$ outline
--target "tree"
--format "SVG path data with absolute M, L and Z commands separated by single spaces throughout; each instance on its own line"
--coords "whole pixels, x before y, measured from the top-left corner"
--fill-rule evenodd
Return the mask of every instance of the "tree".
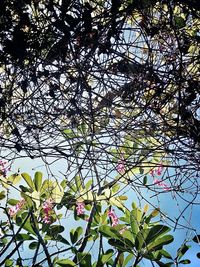
M 57 160 L 64 158 L 67 162 L 66 170 L 60 170 L 74 185 L 77 174 L 81 179 L 81 183 L 85 184 L 87 177 L 93 177 L 91 190 L 99 194 L 119 183 L 134 190 L 140 200 L 144 200 L 143 190 L 147 189 L 153 194 L 160 194 L 160 189 L 167 194 L 172 194 L 178 203 L 180 198 L 184 198 L 188 206 L 194 202 L 198 195 L 199 149 L 199 52 L 199 5 L 197 1 L 87 1 L 64 1 L 48 0 L 8 1 L 4 0 L 1 4 L 0 18 L 1 40 L 0 53 L 1 75 L 0 98 L 1 120 L 1 137 L 2 157 L 11 160 L 21 157 L 41 158 L 48 163 L 50 159 Z M 182 211 L 174 223 L 176 227 L 183 214 Z

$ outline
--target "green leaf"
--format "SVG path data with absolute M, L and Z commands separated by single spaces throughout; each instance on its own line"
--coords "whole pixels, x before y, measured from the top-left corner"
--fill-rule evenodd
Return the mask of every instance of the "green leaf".
M 112 230 L 111 232 L 111 227 L 109 226 L 104 225 L 99 227 L 99 232 L 103 234 L 102 235 L 106 237 L 118 239 L 118 237 Z
M 193 239 L 194 242 L 199 243 L 200 243 L 200 235 L 196 235 Z
M 34 177 L 34 181 L 33 179 L 35 185 L 35 189 L 38 191 L 40 191 L 42 183 L 42 178 L 43 174 L 40 172 L 36 172 Z
M 123 252 L 126 252 L 133 253 L 133 248 L 126 245 L 122 242 L 119 240 L 113 239 L 109 239 L 108 242 L 110 245 L 115 247 Z
M 63 132 L 64 133 L 66 138 L 70 139 L 76 137 L 76 136 L 75 132 L 71 129 L 67 129 L 63 130 Z
M 28 193 L 26 192 L 31 193 L 33 192 L 33 189 L 26 187 L 22 185 L 19 185 L 19 187 L 23 193 Z
M 31 250 L 35 250 L 38 246 L 38 242 L 34 241 L 35 242 L 31 242 L 29 245 L 29 247 Z
M 160 249 L 161 256 L 162 254 L 165 258 L 172 259 L 172 257 L 166 250 L 162 249 L 161 251 Z
M 143 185 L 146 185 L 147 181 L 147 176 L 145 175 L 143 179 Z
M 23 241 L 28 240 L 34 240 L 34 238 L 28 234 L 21 233 L 23 234 L 19 234 L 16 236 L 16 240 L 18 241 L 22 241 L 25 240 Z
M 86 183 L 85 188 L 87 190 L 89 190 L 93 182 L 94 181 L 90 180 Z
M 27 231 L 35 236 L 36 235 L 35 232 L 32 227 L 30 221 L 30 219 L 28 219 L 23 226 L 23 229 L 27 230 Z M 20 223 L 19 226 L 21 225 Z
M 6 197 L 5 192 L 4 190 L 0 192 L 0 200 L 4 199 Z
M 65 228 L 63 226 L 59 225 L 52 225 L 48 228 L 47 233 L 48 235 L 54 237 L 52 238 L 56 238 L 58 235 L 58 234 L 63 232 Z
M 147 236 L 145 240 L 146 245 L 147 245 L 151 242 L 152 242 L 159 237 L 160 237 L 171 230 L 169 227 L 162 225 L 156 225 L 152 227 L 151 228 L 148 235 Z
M 178 263 L 183 264 L 190 264 L 192 262 L 188 259 L 184 259 L 186 260 L 182 260 Z
M 80 253 L 77 253 L 78 260 L 79 262 L 79 266 L 82 267 L 90 267 L 92 266 L 91 261 L 91 254 L 86 252 L 81 252 L 83 253 L 78 252 Z
M 119 267 L 123 267 L 124 259 L 124 253 L 121 253 L 119 257 L 118 263 Z
M 72 261 L 68 259 L 60 259 L 62 260 L 58 260 L 57 259 L 56 264 L 62 267 L 67 267 L 76 266 L 76 264 Z
M 114 252 L 112 249 L 110 249 L 106 251 L 105 254 L 101 255 L 100 260 L 102 265 L 103 265 L 109 261 L 111 259 Z M 99 266 L 97 263 L 97 267 Z
M 128 264 L 131 259 L 132 261 L 133 255 L 134 254 L 130 254 L 125 258 L 124 262 L 123 267 L 127 267 Z
M 12 267 L 14 262 L 12 259 L 6 259 L 5 263 L 5 267 Z
M 148 224 L 151 220 L 151 219 L 155 217 L 160 213 L 159 209 L 155 209 L 146 217 L 145 222 Z
M 14 174 L 10 175 L 7 179 L 8 181 L 12 183 L 12 185 L 14 185 L 18 183 L 21 179 L 21 175 L 17 174 Z
M 179 261 L 183 256 L 188 250 L 188 249 L 191 247 L 185 244 L 184 244 L 178 249 L 177 253 L 177 257 Z
M 83 231 L 82 227 L 77 227 L 77 228 L 76 230 L 72 229 L 70 232 L 70 237 L 72 244 L 76 243 L 83 232 Z
M 141 219 L 139 215 L 138 217 L 138 212 L 137 208 L 133 210 L 132 210 L 130 214 L 130 223 L 133 236 L 134 240 L 136 236 L 139 231 L 140 219 Z
M 9 204 L 13 206 L 15 205 L 20 201 L 15 199 L 10 199 L 6 202 Z
M 149 244 L 146 248 L 148 252 L 149 251 L 154 250 L 161 249 L 162 247 L 163 246 L 172 242 L 173 242 L 174 239 L 172 235 L 166 235 L 162 237 L 157 239 Z
M 150 230 L 151 229 L 143 229 L 139 231 L 135 239 L 135 247 L 139 252 L 143 247 L 147 246 L 146 245 L 145 241 L 148 234 Z
M 183 28 L 185 25 L 185 19 L 179 16 L 175 16 L 174 18 L 176 27 L 179 29 Z
M 63 244 L 70 245 L 70 243 L 63 237 L 61 237 L 63 236 L 59 234 L 55 237 L 49 236 L 50 235 L 45 235 L 44 240 L 52 240 L 63 243 Z
M 25 173 L 22 173 L 21 175 L 26 182 L 30 188 L 34 190 L 35 188 L 35 186 L 32 180 L 32 179 L 29 174 Z

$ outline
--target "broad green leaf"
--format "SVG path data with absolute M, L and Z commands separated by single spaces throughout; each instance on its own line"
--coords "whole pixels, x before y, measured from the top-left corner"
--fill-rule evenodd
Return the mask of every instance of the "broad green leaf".
M 64 191 L 62 186 L 56 181 L 54 183 L 53 181 L 52 187 L 53 185 L 52 193 L 51 191 L 51 196 L 55 203 L 60 203 L 61 200 L 64 194 Z
M 79 266 L 82 267 L 90 267 L 92 266 L 91 259 L 91 254 L 86 252 L 82 252 L 81 254 L 80 251 L 77 255 L 79 263 Z
M 116 235 L 116 233 L 112 231 L 111 232 L 111 227 L 109 226 L 104 225 L 99 227 L 99 232 L 103 234 L 102 235 L 109 238 L 113 238 L 118 239 L 118 235 Z
M 5 267 L 12 267 L 14 262 L 12 259 L 6 259 L 5 263 Z
M 101 254 L 100 260 L 103 265 L 108 262 L 111 258 L 114 252 L 112 249 L 107 250 L 102 256 Z M 98 267 L 98 264 L 97 265 Z
M 200 235 L 196 235 L 193 239 L 193 241 L 199 244 L 200 244 Z
M 139 251 L 144 247 L 146 247 L 146 245 L 145 241 L 148 234 L 150 230 L 151 229 L 143 229 L 139 231 L 136 236 L 135 241 L 135 246 L 138 251 Z
M 143 212 L 146 213 L 147 213 L 148 209 L 149 209 L 149 205 L 147 204 L 146 203 L 143 209 Z
M 28 240 L 34 240 L 34 238 L 28 234 L 20 233 L 22 234 L 18 234 L 16 237 L 16 238 L 18 241 L 22 241 L 25 240 L 23 241 Z
M 85 188 L 87 190 L 89 190 L 93 182 L 94 181 L 90 180 L 86 183 Z
M 27 231 L 35 236 L 36 235 L 35 232 L 32 227 L 30 221 L 30 219 L 28 219 L 23 226 L 23 229 L 27 230 Z M 18 225 L 21 226 L 21 223 Z
M 83 231 L 82 227 L 78 227 L 78 228 L 74 230 L 73 228 L 70 232 L 70 237 L 72 244 L 76 243 L 80 237 L 83 232 Z
M 145 175 L 143 179 L 143 185 L 146 185 L 147 181 L 147 176 Z
M 57 236 L 53 236 L 45 235 L 44 240 L 52 240 L 63 243 L 63 244 L 70 245 L 70 243 L 63 237 L 61 236 L 63 235 L 58 234 Z
M 34 181 L 33 179 L 35 186 L 35 187 L 37 191 L 40 191 L 42 183 L 42 176 L 43 176 L 41 172 L 36 172 L 34 177 Z
M 140 209 L 136 208 L 135 208 L 131 211 L 130 216 L 130 223 L 132 231 L 132 233 L 134 237 L 135 240 L 135 237 L 139 231 L 139 227 L 141 220 L 142 217 L 142 213 Z
M 184 259 L 186 260 L 182 260 L 178 263 L 183 264 L 190 264 L 192 262 L 188 259 Z
M 39 208 L 40 204 L 40 193 L 38 191 L 34 191 L 31 195 L 31 197 L 32 201 L 35 203 L 37 210 Z
M 9 182 L 10 181 L 12 184 L 12 185 L 16 185 L 21 179 L 21 175 L 17 174 L 13 174 L 11 175 L 7 178 Z
M 113 239 L 109 239 L 108 242 L 110 245 L 115 247 L 123 252 L 126 252 L 133 253 L 133 248 L 126 245 L 122 242 L 119 240 Z
M 191 246 L 189 246 L 185 244 L 184 244 L 178 249 L 177 254 L 178 259 L 179 261 L 188 250 Z
M 26 187 L 22 185 L 19 185 L 19 187 L 23 193 L 28 193 L 26 192 L 31 193 L 33 192 L 33 189 Z
M 80 175 L 79 177 L 78 175 L 74 177 L 75 182 L 77 191 L 79 192 L 83 189 L 82 186 L 82 181 L 80 177 Z
M 48 235 L 54 237 L 52 238 L 56 238 L 58 235 L 58 234 L 63 232 L 65 228 L 63 226 L 59 225 L 51 225 L 47 231 L 47 233 Z
M 163 246 L 172 242 L 173 242 L 174 239 L 172 235 L 166 235 L 162 237 L 157 239 L 151 243 L 146 247 L 147 251 L 155 250 L 163 248 L 161 247 Z
M 148 224 L 151 220 L 151 219 L 155 217 L 160 213 L 159 209 L 155 209 L 146 217 L 145 222 Z
M 123 267 L 124 259 L 124 253 L 121 253 L 119 257 L 118 263 L 119 267 Z
M 15 199 L 10 199 L 6 202 L 9 204 L 13 206 L 15 205 L 20 201 Z
M 6 197 L 5 192 L 4 190 L 0 192 L 0 200 L 4 199 Z
M 165 258 L 172 259 L 172 257 L 166 250 L 162 249 L 161 251 L 160 249 L 160 252 Z
M 31 250 L 35 250 L 38 246 L 38 242 L 34 241 L 35 242 L 31 242 L 29 245 L 29 247 Z
M 58 260 L 57 259 L 56 264 L 62 267 L 72 267 L 73 265 L 73 267 L 77 266 L 74 262 L 68 259 L 60 259 L 62 260 Z
M 30 175 L 26 173 L 22 173 L 21 175 L 26 182 L 30 188 L 34 190 L 35 188 L 35 186 Z
M 171 230 L 168 226 L 160 225 L 154 225 L 156 226 L 152 226 L 145 240 L 146 245 L 147 245 L 151 242 L 152 242 L 156 239 L 162 236 L 166 233 L 170 231 Z
M 71 129 L 66 129 L 64 130 L 63 131 L 64 135 L 65 133 L 66 138 L 70 138 L 69 139 L 76 137 L 76 136 L 75 132 Z
M 129 254 L 125 259 L 123 265 L 123 267 L 127 267 L 128 264 L 131 259 L 132 261 L 133 255 L 134 254 Z
M 123 209 L 124 207 L 124 206 L 121 202 L 120 198 L 118 197 L 111 197 L 109 200 L 110 205 L 113 205 L 119 208 Z

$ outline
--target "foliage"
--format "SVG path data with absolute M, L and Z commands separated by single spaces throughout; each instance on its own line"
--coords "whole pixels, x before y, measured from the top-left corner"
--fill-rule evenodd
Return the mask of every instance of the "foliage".
M 179 250 L 175 260 L 163 247 L 173 241 L 173 235 L 166 234 L 171 230 L 168 226 L 162 224 L 155 218 L 161 213 L 157 210 L 148 212 L 148 204 L 142 210 L 133 203 L 130 211 L 123 205 L 125 198 L 117 196 L 121 189 L 118 184 L 110 188 L 110 197 L 107 196 L 106 188 L 101 194 L 93 195 L 92 200 L 90 195 L 83 191 L 83 187 L 72 190 L 70 185 L 66 185 L 66 183 L 54 184 L 54 188 L 46 190 L 46 184 L 52 185 L 50 181 L 42 178 L 42 173 L 36 172 L 33 179 L 26 172 L 18 175 L 27 182 L 27 187 L 23 186 L 19 193 L 23 199 L 23 203 L 14 213 L 10 213 L 17 204 L 18 206 L 20 201 L 16 199 L 10 199 L 7 195 L 7 208 L 4 208 L 5 220 L 1 222 L 1 253 L 1 266 L 24 266 L 26 260 L 21 257 L 20 246 L 24 246 L 28 255 L 30 254 L 29 262 L 34 266 L 43 266 L 47 262 L 49 266 L 78 266 L 82 267 L 119 266 L 127 266 L 128 262 L 132 261 L 132 266 L 137 266 L 143 258 L 154 262 L 161 266 L 169 266 L 173 265 L 175 261 L 181 263 L 181 259 L 189 247 L 185 243 Z M 70 230 L 70 234 L 66 232 L 67 229 L 62 221 L 66 211 L 73 211 L 72 215 L 75 220 L 82 220 L 81 226 Z M 115 226 L 110 225 L 112 222 L 109 217 L 109 211 L 114 208 L 123 215 L 118 220 Z M 48 199 L 52 199 L 51 213 L 49 214 L 50 220 L 46 222 L 44 212 L 45 208 L 44 203 Z M 80 201 L 80 193 L 81 199 L 85 204 L 85 209 L 83 213 L 78 215 L 76 210 L 77 202 L 76 200 Z M 98 246 L 98 257 L 92 257 L 90 246 Z M 9 246 L 14 246 L 14 250 L 8 256 L 6 252 Z M 44 258 L 39 261 L 39 255 L 42 248 L 44 252 Z M 59 249 L 51 253 L 51 246 L 55 246 Z M 15 253 L 18 253 L 18 259 L 14 260 Z M 116 197 L 112 196 L 112 191 L 115 191 Z M 67 258 L 63 253 L 68 252 Z M 89 190 L 88 183 L 85 190 Z M 33 192 L 39 192 L 38 196 Z M 61 251 L 61 245 L 65 247 Z M 115 199 L 111 204 L 111 199 Z M 104 242 L 107 238 L 108 243 Z M 85 230 L 82 228 L 85 224 Z M 62 252 L 63 256 L 59 256 Z

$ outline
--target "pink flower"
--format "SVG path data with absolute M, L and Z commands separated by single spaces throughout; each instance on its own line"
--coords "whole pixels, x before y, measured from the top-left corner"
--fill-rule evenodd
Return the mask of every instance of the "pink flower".
M 158 168 L 156 170 L 156 174 L 160 176 L 162 173 L 163 169 L 163 165 L 161 163 Z
M 125 172 L 125 162 L 123 156 L 122 159 L 119 160 L 117 166 L 116 165 L 116 169 L 120 174 L 124 174 Z
M 85 206 L 84 202 L 77 202 L 76 205 L 77 205 L 76 209 L 77 213 L 77 215 L 81 215 L 84 214 L 85 210 L 84 212 Z
M 168 191 L 172 189 L 165 183 L 161 180 L 157 179 L 155 179 L 154 182 L 154 184 L 159 186 L 163 188 L 164 191 Z
M 10 166 L 6 166 L 6 164 L 8 164 L 6 161 L 0 160 L 0 175 L 6 176 L 8 171 L 10 171 Z
M 47 200 L 43 203 L 42 207 L 44 212 L 47 213 L 52 210 L 53 206 L 53 202 L 51 198 Z
M 150 171 L 150 175 L 153 176 L 154 176 L 155 172 L 155 170 L 151 169 Z
M 11 217 L 15 215 L 18 211 L 20 211 L 25 203 L 25 200 L 23 199 L 20 201 L 14 206 L 10 208 L 9 207 L 8 213 Z
M 108 216 L 111 218 L 112 226 L 113 227 L 119 224 L 119 220 L 117 216 L 114 211 L 114 209 L 112 209 L 108 211 Z
M 44 202 L 42 206 L 44 214 L 43 221 L 43 222 L 47 224 L 51 224 L 52 220 L 51 213 L 52 215 L 53 205 L 53 200 L 50 198 Z
M 159 175 L 161 175 L 164 168 L 161 162 L 158 167 L 150 170 L 150 174 L 153 178 L 154 176 L 155 175 L 161 176 Z

